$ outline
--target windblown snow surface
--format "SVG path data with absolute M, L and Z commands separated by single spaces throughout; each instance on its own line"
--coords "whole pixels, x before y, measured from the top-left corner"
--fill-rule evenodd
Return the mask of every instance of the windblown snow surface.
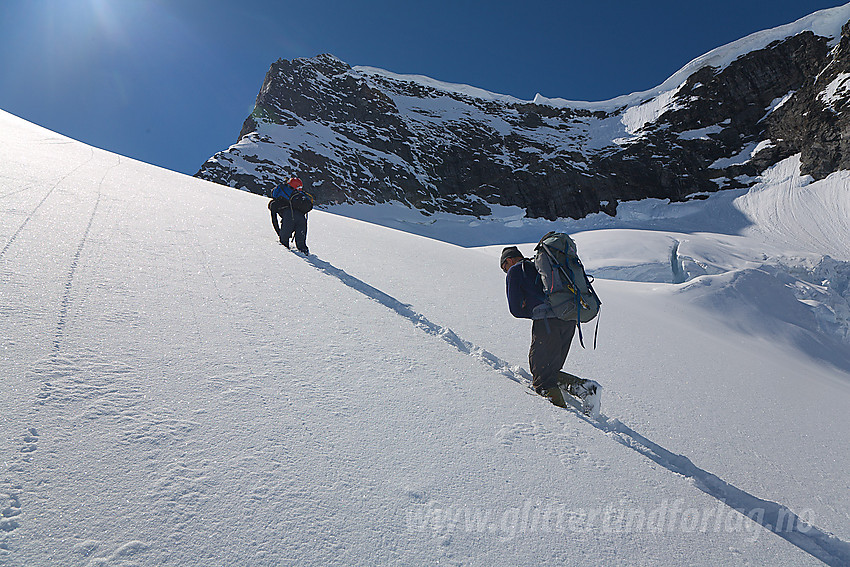
M 0 564 L 9 566 L 88 565 L 202 566 L 345 565 L 850 565 L 850 455 L 847 448 L 850 393 L 848 173 L 817 182 L 801 176 L 795 158 L 767 171 L 758 187 L 681 204 L 652 201 L 621 205 L 619 217 L 544 224 L 506 208 L 491 218 L 417 217 L 398 207 L 363 208 L 353 212 L 396 228 L 319 211 L 310 213 L 309 258 L 282 249 L 271 228 L 264 199 L 94 149 L 0 112 L 0 379 Z M 603 302 L 596 350 L 575 345 L 565 368 L 603 384 L 603 414 L 597 422 L 554 406 L 528 390 L 529 322 L 509 317 L 497 257 L 504 243 L 518 243 L 526 255 L 550 228 L 573 232 Z M 583 326 L 585 343 L 592 343 L 593 325 Z

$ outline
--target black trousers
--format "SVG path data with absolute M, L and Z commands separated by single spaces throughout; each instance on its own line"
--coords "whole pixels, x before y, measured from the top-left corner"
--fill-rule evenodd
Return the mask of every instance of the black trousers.
M 534 320 L 532 326 L 532 340 L 529 352 L 529 364 L 533 379 L 533 387 L 540 392 L 556 386 L 559 378 L 558 373 L 562 368 L 569 352 L 576 328 L 576 322 L 552 318 L 548 319 Z
M 289 240 L 294 232 L 295 243 L 298 250 L 303 251 L 307 250 L 306 238 L 307 236 L 307 214 L 295 211 L 289 207 L 280 212 L 281 219 L 280 236 L 280 241 L 289 247 Z

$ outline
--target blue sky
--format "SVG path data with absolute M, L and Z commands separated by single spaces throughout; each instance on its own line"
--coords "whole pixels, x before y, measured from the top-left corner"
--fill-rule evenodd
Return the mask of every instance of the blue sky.
M 575 100 L 597 101 L 657 86 L 694 57 L 756 31 L 791 22 L 817 10 L 838 6 L 845 2 L 808 0 L 740 0 L 635 2 L 631 0 L 561 1 L 437 0 L 404 3 L 398 0 L 1 0 L 0 11 L 0 109 L 95 146 L 184 173 L 194 173 L 208 157 L 234 143 L 272 61 L 331 53 L 352 65 L 368 65 L 396 72 L 426 75 L 442 81 L 462 83 L 529 100 L 536 94 Z

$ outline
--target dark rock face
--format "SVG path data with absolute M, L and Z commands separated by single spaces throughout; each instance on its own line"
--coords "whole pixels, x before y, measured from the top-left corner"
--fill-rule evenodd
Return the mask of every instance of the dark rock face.
M 782 160 L 801 153 L 802 173 L 820 179 L 837 170 L 850 168 L 848 108 L 850 101 L 850 23 L 836 43 L 807 31 L 745 54 L 721 69 L 707 66 L 693 72 L 679 87 L 650 99 L 601 110 L 531 103 L 469 89 L 451 88 L 423 78 L 403 77 L 372 69 L 354 68 L 330 55 L 273 63 L 268 73 L 251 116 L 245 121 L 237 144 L 206 161 L 196 176 L 263 195 L 291 175 L 301 176 L 319 204 L 398 201 L 427 212 L 441 211 L 480 216 L 489 214 L 491 204 L 522 206 L 529 217 L 581 217 L 601 211 L 614 215 L 618 201 L 650 197 L 682 200 L 717 190 L 751 186 L 762 171 Z

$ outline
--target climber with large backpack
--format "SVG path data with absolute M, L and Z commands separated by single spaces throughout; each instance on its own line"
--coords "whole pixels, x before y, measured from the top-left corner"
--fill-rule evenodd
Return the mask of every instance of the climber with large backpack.
M 532 339 L 529 354 L 529 364 L 532 375 L 534 390 L 557 406 L 567 408 L 566 395 L 580 399 L 583 412 L 593 417 L 599 416 L 601 388 L 598 383 L 562 371 L 577 328 L 584 347 L 579 324 L 588 322 L 597 316 L 601 303 L 592 286 L 592 279 L 587 275 L 577 254 L 575 242 L 565 233 L 549 232 L 536 245 L 534 259 L 526 258 L 516 246 L 503 248 L 499 264 L 506 275 L 506 288 L 509 310 L 514 317 L 532 319 Z
M 284 184 L 279 185 L 272 191 L 272 199 L 269 203 L 268 207 L 271 213 L 272 224 L 279 237 L 279 242 L 289 248 L 293 234 L 297 250 L 305 255 L 310 254 L 306 243 L 307 227 L 307 214 L 313 207 L 313 197 L 303 190 L 303 184 L 300 179 L 293 177 Z M 278 224 L 278 216 L 280 216 L 280 224 Z

